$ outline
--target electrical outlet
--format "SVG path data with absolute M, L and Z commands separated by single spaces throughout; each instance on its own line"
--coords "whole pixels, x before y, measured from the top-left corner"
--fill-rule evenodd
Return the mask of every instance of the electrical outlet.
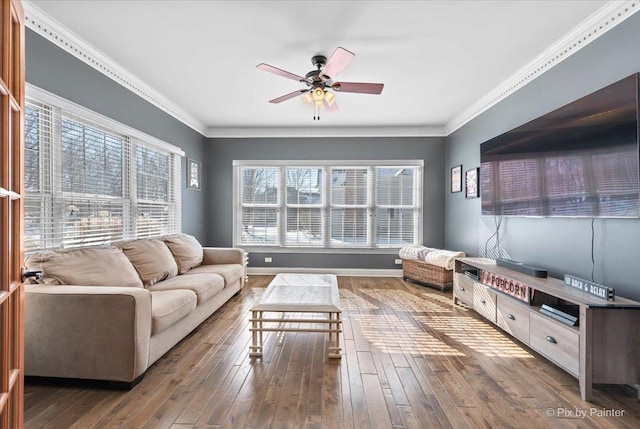
M 267 263 L 271 263 L 272 261 L 272 257 L 265 257 L 264 262 Z
M 401 265 L 402 263 L 402 259 L 395 259 L 395 264 L 397 265 Z

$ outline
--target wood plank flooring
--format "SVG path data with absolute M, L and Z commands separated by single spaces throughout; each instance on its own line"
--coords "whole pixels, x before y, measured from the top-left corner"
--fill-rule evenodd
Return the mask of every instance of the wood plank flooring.
M 467 309 L 452 305 L 451 295 L 393 278 L 338 277 L 343 311 L 342 359 L 327 359 L 323 333 L 270 333 L 266 336 L 263 359 L 249 358 L 249 308 L 273 276 L 252 276 L 240 295 L 235 297 L 151 367 L 140 384 L 128 392 L 104 389 L 89 385 L 71 387 L 58 384 L 37 384 L 28 381 L 25 390 L 25 427 L 30 428 L 159 428 L 182 429 L 207 428 L 520 428 L 640 428 L 640 404 L 637 391 L 627 386 L 596 386 L 591 404 L 581 400 L 577 380 Z

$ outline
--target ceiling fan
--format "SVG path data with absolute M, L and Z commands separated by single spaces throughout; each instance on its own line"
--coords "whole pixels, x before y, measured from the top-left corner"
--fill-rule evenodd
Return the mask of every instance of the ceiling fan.
M 277 104 L 303 94 L 303 100 L 308 104 L 314 104 L 314 120 L 320 120 L 319 110 L 324 107 L 329 111 L 336 111 L 335 94 L 330 91 L 370 94 L 379 94 L 383 91 L 384 83 L 338 82 L 333 80 L 351 62 L 355 54 L 339 46 L 328 60 L 324 55 L 314 55 L 311 60 L 316 69 L 309 72 L 303 77 L 264 63 L 259 64 L 256 68 L 307 84 L 307 88 L 298 90 L 271 100 L 268 102 Z

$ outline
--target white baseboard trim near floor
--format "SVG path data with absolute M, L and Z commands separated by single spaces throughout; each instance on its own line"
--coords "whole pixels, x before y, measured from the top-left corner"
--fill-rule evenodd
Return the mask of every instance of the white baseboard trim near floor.
M 369 277 L 402 277 L 402 269 L 361 269 L 339 268 L 302 268 L 280 267 L 247 267 L 247 275 L 274 275 L 280 273 L 312 273 L 334 274 L 340 276 Z

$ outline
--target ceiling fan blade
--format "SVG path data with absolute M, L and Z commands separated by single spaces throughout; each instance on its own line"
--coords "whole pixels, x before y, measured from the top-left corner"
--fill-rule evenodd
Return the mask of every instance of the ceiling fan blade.
M 331 56 L 327 62 L 321 73 L 322 77 L 333 80 L 351 61 L 355 56 L 355 54 L 343 48 L 338 47 Z
M 324 101 L 324 110 L 329 113 L 336 112 L 339 110 L 337 105 L 334 101 L 334 103 L 330 105 L 325 99 Z
M 297 96 L 305 93 L 309 91 L 308 89 L 304 89 L 302 90 L 298 90 L 282 96 L 271 100 L 268 102 L 276 104 L 288 100 Z
M 332 89 L 341 92 L 361 93 L 370 94 L 380 94 L 384 88 L 384 84 L 378 83 L 370 83 L 348 82 L 337 82 L 332 85 Z
M 284 77 L 298 81 L 304 81 L 306 80 L 302 77 L 286 71 L 270 65 L 262 63 L 255 67 L 259 69 L 279 75 Z

